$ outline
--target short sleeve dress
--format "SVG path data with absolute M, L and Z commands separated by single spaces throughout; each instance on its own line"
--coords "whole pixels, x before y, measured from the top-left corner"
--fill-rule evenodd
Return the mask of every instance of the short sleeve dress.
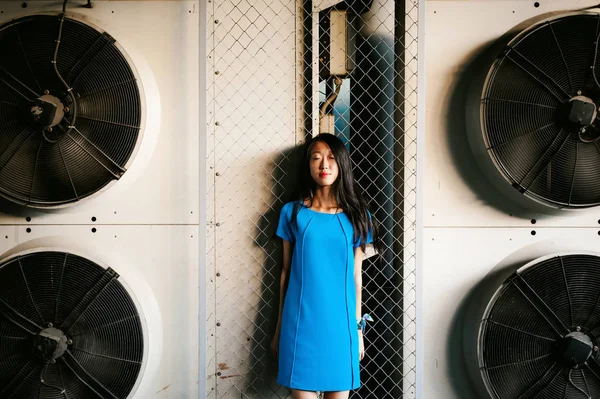
M 277 382 L 289 388 L 312 391 L 342 391 L 360 388 L 358 331 L 356 321 L 356 296 L 354 280 L 354 249 L 361 243 L 354 240 L 353 226 L 345 213 L 332 214 L 317 212 L 300 203 L 296 228 L 291 222 L 294 202 L 283 205 L 276 235 L 294 244 L 288 286 L 284 301 L 279 344 L 279 368 Z M 366 244 L 372 242 L 370 231 Z

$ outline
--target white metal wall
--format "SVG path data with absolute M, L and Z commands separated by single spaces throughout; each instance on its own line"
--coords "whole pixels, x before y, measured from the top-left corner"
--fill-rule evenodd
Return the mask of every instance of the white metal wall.
M 208 378 L 207 397 L 286 397 L 285 389 L 274 384 L 275 369 L 264 368 L 275 364 L 267 358 L 276 319 L 276 293 L 272 291 L 278 277 L 272 274 L 281 257 L 280 249 L 273 244 L 274 228 L 269 223 L 277 219 L 273 205 L 281 203 L 284 185 L 291 171 L 289 160 L 285 159 L 285 153 L 296 144 L 297 73 L 296 68 L 296 4 L 295 0 L 257 1 L 208 1 L 207 84 L 208 88 L 207 145 L 207 213 L 208 225 L 207 244 Z
M 546 12 L 581 8 L 598 4 L 593 0 L 543 0 L 538 2 L 517 0 L 451 1 L 428 1 L 425 21 L 426 45 L 426 114 L 424 196 L 423 279 L 422 284 L 424 333 L 423 398 L 466 399 L 480 399 L 467 375 L 463 353 L 463 327 L 465 320 L 473 317 L 467 309 L 475 298 L 469 298 L 476 286 L 487 276 L 494 274 L 507 259 L 523 261 L 549 253 L 573 249 L 594 251 L 600 248 L 598 234 L 600 209 L 577 212 L 565 212 L 558 216 L 545 215 L 522 209 L 499 197 L 470 159 L 464 120 L 465 95 L 472 76 L 469 67 L 478 54 L 507 31 L 526 20 Z
M 203 66 L 199 64 L 199 1 L 95 1 L 92 9 L 81 7 L 86 2 L 73 0 L 68 3 L 67 14 L 90 22 L 113 36 L 130 57 L 139 73 L 146 99 L 148 113 L 141 146 L 130 168 L 122 178 L 101 194 L 74 206 L 60 210 L 44 211 L 4 209 L 0 216 L 0 254 L 19 248 L 60 245 L 63 249 L 88 254 L 116 270 L 142 306 L 152 337 L 147 346 L 151 357 L 136 398 L 198 398 L 198 301 L 200 189 L 200 176 L 204 177 L 204 162 L 200 162 L 200 138 L 198 120 L 198 77 Z M 30 1 L 24 9 L 21 1 L 1 1 L 0 6 L 0 21 L 37 12 L 59 12 L 63 1 Z

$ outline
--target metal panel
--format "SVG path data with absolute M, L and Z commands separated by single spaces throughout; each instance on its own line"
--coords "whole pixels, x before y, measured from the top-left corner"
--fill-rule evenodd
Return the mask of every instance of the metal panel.
M 31 217 L 30 224 L 87 224 L 94 215 L 100 224 L 197 224 L 199 213 L 199 167 L 198 84 L 199 69 L 198 60 L 199 30 L 198 3 L 193 1 L 170 2 L 166 1 L 146 2 L 142 5 L 135 1 L 108 2 L 100 1 L 91 9 L 82 7 L 80 2 L 68 2 L 67 14 L 88 21 L 112 35 L 128 54 L 138 72 L 146 95 L 147 117 L 141 146 L 130 168 L 123 177 L 99 195 L 65 209 L 49 211 L 9 209 L 8 214 L 1 214 L 0 224 L 26 223 L 25 216 Z M 0 21 L 37 12 L 60 12 L 60 3 L 42 1 L 28 2 L 27 8 L 23 8 L 20 2 L 5 1 L 0 4 Z
M 120 280 L 129 287 L 144 313 L 151 338 L 147 345 L 149 359 L 139 388 L 133 398 L 144 399 L 159 393 L 166 398 L 190 398 L 198 396 L 198 331 L 197 316 L 198 312 L 197 287 L 199 265 L 198 254 L 198 226 L 60 226 L 45 225 L 31 226 L 28 233 L 25 226 L 5 226 L 0 226 L 0 252 L 5 258 L 7 250 L 12 253 L 27 249 L 43 247 L 74 251 L 100 261 L 121 275 Z
M 535 218 L 538 226 L 597 226 L 600 215 L 599 209 L 563 213 L 557 216 L 551 216 L 523 209 L 498 195 L 472 160 L 465 133 L 465 101 L 473 76 L 473 64 L 482 52 L 506 32 L 527 19 L 548 12 L 579 9 L 597 4 L 594 0 L 550 1 L 539 2 L 540 6 L 536 8 L 531 1 L 428 1 L 427 8 L 426 78 L 428 83 L 426 98 L 427 125 L 425 177 L 425 226 L 453 227 L 464 226 L 528 226 Z
M 536 234 L 532 236 L 531 229 L 501 228 L 475 229 L 471 228 L 430 228 L 425 230 L 423 247 L 424 261 L 424 330 L 425 351 L 424 356 L 424 398 L 471 399 L 481 399 L 469 377 L 464 357 L 463 330 L 474 316 L 470 311 L 473 307 L 491 299 L 472 295 L 485 278 L 490 278 L 510 264 L 524 263 L 542 256 L 564 251 L 592 251 L 598 248 L 598 230 L 594 228 L 535 228 Z

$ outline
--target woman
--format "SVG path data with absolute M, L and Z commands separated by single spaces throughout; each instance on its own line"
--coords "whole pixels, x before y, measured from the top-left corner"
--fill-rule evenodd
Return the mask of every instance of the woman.
M 283 239 L 283 263 L 280 282 L 280 303 L 277 327 L 271 348 L 279 360 L 278 383 L 291 388 L 293 399 L 315 399 L 317 391 L 324 392 L 324 399 L 347 399 L 351 390 L 360 387 L 359 362 L 364 356 L 363 332 L 365 318 L 361 317 L 362 262 L 365 245 L 372 242 L 375 230 L 365 202 L 354 179 L 348 151 L 341 140 L 331 134 L 321 134 L 307 143 L 297 191 L 293 201 L 283 205 L 276 234 Z

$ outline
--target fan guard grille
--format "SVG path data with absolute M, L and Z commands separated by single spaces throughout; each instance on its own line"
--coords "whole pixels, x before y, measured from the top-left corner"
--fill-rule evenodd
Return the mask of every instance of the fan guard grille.
M 41 398 L 46 399 L 89 398 L 126 398 L 134 387 L 141 369 L 144 349 L 143 332 L 139 314 L 135 305 L 125 288 L 117 281 L 118 275 L 111 269 L 105 269 L 89 260 L 77 255 L 61 252 L 43 251 L 20 256 L 0 265 L 0 398 Z M 62 356 L 41 356 L 39 347 L 44 331 L 48 331 L 50 327 L 63 333 L 68 341 Z
M 494 399 L 568 398 L 600 397 L 600 360 L 598 348 L 600 341 L 600 257 L 586 254 L 571 254 L 547 258 L 513 274 L 498 291 L 488 306 L 480 329 L 479 352 L 481 374 L 488 390 Z
M 555 208 L 580 208 L 600 205 L 600 122 L 595 118 L 600 102 L 600 88 L 598 82 L 600 57 L 595 57 L 600 24 L 600 14 L 576 14 L 545 21 L 523 32 L 512 40 L 490 69 L 483 91 L 481 112 L 483 137 L 486 148 L 496 167 L 512 186 L 529 198 Z
M 142 105 L 137 80 L 127 60 L 111 36 L 73 19 L 65 18 L 56 65 L 61 75 L 72 90 L 76 101 L 73 105 L 67 90 L 54 71 L 52 62 L 60 25 L 60 16 L 36 15 L 13 20 L 0 27 L 0 145 L 0 195 L 14 202 L 35 207 L 55 207 L 70 204 L 96 193 L 112 181 L 121 177 L 137 145 L 140 135 Z M 52 111 L 45 109 L 39 117 L 40 108 L 34 108 L 42 99 L 45 107 L 57 106 L 52 119 Z

